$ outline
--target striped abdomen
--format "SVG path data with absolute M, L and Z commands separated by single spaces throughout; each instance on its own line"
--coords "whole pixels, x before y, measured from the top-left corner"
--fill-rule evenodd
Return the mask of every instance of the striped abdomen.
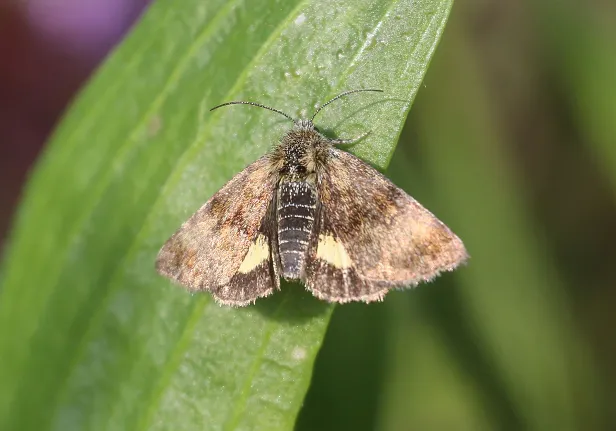
M 277 205 L 278 243 L 282 277 L 288 279 L 300 279 L 303 275 L 306 256 L 315 218 L 317 195 L 313 184 L 305 181 L 289 181 L 284 179 L 279 183 Z

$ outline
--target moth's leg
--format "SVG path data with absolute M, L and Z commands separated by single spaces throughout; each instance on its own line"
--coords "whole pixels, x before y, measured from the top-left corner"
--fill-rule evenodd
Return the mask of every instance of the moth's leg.
M 344 145 L 353 144 L 358 142 L 363 139 L 371 133 L 371 131 L 368 131 L 357 137 L 350 139 L 330 139 L 329 142 L 333 145 Z

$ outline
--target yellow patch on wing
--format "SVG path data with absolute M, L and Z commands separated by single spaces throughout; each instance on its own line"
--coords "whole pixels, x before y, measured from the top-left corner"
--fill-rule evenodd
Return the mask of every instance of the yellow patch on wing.
M 342 243 L 332 236 L 330 235 L 320 235 L 317 246 L 317 257 L 339 269 L 350 268 L 353 263 Z
M 259 234 L 254 242 L 250 246 L 248 251 L 238 270 L 238 272 L 245 274 L 250 272 L 262 263 L 268 260 L 270 255 L 268 242 L 265 236 L 261 234 Z

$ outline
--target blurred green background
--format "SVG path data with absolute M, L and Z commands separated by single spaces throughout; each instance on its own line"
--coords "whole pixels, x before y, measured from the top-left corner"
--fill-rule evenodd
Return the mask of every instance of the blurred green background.
M 604 1 L 556 0 L 516 1 L 464 0 L 455 3 L 442 39 L 414 104 L 387 174 L 452 228 L 465 242 L 471 256 L 468 266 L 410 292 L 394 292 L 381 304 L 336 306 L 296 428 L 300 430 L 616 430 L 616 313 L 616 87 L 616 3 Z M 34 150 L 20 174 L 10 171 L 17 149 L 4 133 L 1 145 L 2 184 L 15 184 L 36 155 Z M 2 220 L 9 220 L 17 192 L 3 188 Z M 77 86 L 73 85 L 57 105 L 54 119 Z

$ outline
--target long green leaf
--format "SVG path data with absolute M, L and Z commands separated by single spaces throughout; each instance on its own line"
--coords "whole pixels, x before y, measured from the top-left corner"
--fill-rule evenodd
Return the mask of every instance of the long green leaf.
M 313 298 L 297 285 L 283 286 L 283 292 L 242 310 L 217 307 L 207 294 L 192 296 L 156 275 L 152 266 L 158 249 L 175 228 L 238 171 L 273 145 L 289 124 L 268 111 L 236 106 L 210 114 L 209 107 L 233 99 L 248 99 L 274 106 L 294 116 L 311 113 L 315 105 L 347 88 L 383 88 L 387 95 L 356 95 L 327 109 L 319 119 L 319 127 L 350 137 L 369 129 L 374 133 L 352 151 L 379 167 L 387 166 L 405 118 L 444 27 L 452 1 L 435 0 L 343 1 L 188 0 L 155 3 L 128 39 L 116 51 L 71 108 L 30 179 L 3 263 L 0 305 L 0 430 L 186 429 L 291 429 L 310 380 L 312 365 L 325 332 L 332 307 Z

